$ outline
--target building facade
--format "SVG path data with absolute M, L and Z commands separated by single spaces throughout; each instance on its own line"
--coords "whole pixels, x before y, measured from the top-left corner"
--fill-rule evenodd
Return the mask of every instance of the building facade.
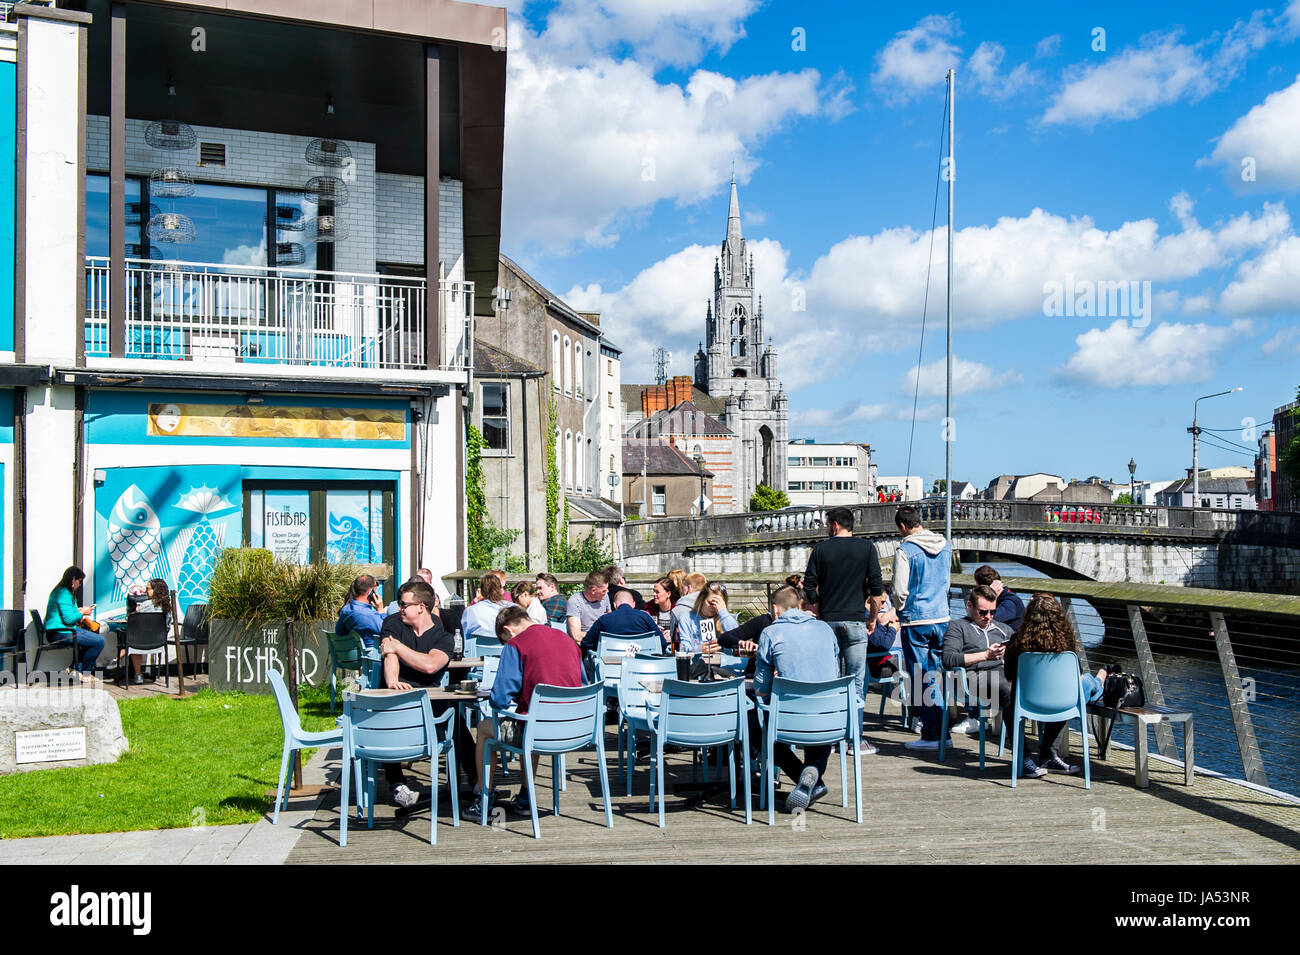
M 418 8 L 397 0 L 375 0 L 362 8 L 273 0 L 252 13 L 178 3 L 87 0 L 56 8 L 18 7 L 14 63 L 1 63 L 7 131 L 22 130 L 17 151 L 0 157 L 13 188 L 0 190 L 16 242 L 0 252 L 15 283 L 0 291 L 0 403 L 6 519 L 3 575 L 6 605 L 39 609 L 69 563 L 85 568 L 87 599 L 103 614 L 122 609 L 127 591 L 156 575 L 177 590 L 182 608 L 206 601 L 208 577 L 222 547 L 263 546 L 292 561 L 349 560 L 371 567 L 388 587 L 426 565 L 439 577 L 464 564 L 462 400 L 470 395 L 472 330 L 476 315 L 490 315 L 499 237 L 505 70 L 504 10 L 443 0 Z
M 1276 509 L 1276 487 L 1277 467 L 1275 433 L 1272 427 L 1264 428 L 1259 440 L 1259 452 L 1255 460 L 1255 484 L 1257 509 L 1271 511 Z
M 1202 475 L 1199 481 L 1199 503 L 1195 498 L 1193 480 L 1190 476 L 1173 482 L 1155 495 L 1155 505 L 1165 507 L 1192 507 L 1243 510 L 1257 510 L 1253 489 L 1244 478 L 1213 478 Z
M 789 442 L 787 456 L 787 494 L 792 505 L 822 507 L 849 506 L 875 501 L 875 474 L 871 459 L 871 446 L 863 443 L 818 443 L 803 438 Z
M 623 477 L 625 508 L 628 514 L 634 514 L 640 518 L 699 516 L 702 501 L 706 512 L 714 492 L 712 473 L 704 469 L 678 446 L 674 437 L 661 440 L 630 440 L 623 445 Z
M 1297 423 L 1300 419 L 1300 401 L 1295 401 L 1275 410 L 1273 418 L 1273 426 L 1276 454 L 1279 459 L 1292 444 L 1297 436 Z M 1279 469 L 1274 472 L 1275 476 L 1274 497 L 1274 509 L 1295 511 L 1300 509 L 1300 486 L 1283 471 Z
M 724 405 L 717 420 L 737 437 L 734 485 L 735 510 L 744 510 L 759 483 L 779 490 L 787 486 L 788 400 L 777 374 L 777 354 L 770 341 L 764 342 L 761 298 L 756 297 L 752 256 L 748 255 L 741 227 L 737 187 L 732 178 L 727 229 L 714 272 L 714 296 L 706 308 L 706 336 L 695 358 L 695 385 Z

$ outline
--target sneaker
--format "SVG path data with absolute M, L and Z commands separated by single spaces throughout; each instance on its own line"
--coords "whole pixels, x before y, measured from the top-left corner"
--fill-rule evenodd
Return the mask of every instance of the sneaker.
M 1023 762 L 1022 771 L 1022 777 L 1031 778 L 1042 778 L 1048 774 L 1048 770 L 1038 765 L 1030 758 L 1026 757 Z
M 483 795 L 480 793 L 474 793 L 471 801 L 464 807 L 463 812 L 465 815 L 473 819 L 481 818 L 483 814 Z
M 978 734 L 980 726 L 979 720 L 968 717 L 950 728 L 952 733 L 965 735 Z
M 419 801 L 419 793 L 405 784 L 400 784 L 392 790 L 392 800 L 397 807 L 405 809 L 413 806 Z
M 859 746 L 859 752 L 863 755 L 876 755 L 879 749 L 864 737 L 860 739 Z
M 909 729 L 913 734 L 922 735 L 922 724 L 920 718 L 913 718 L 910 723 Z
M 523 789 L 517 795 L 508 805 L 509 810 L 518 815 L 530 816 L 532 811 L 527 790 Z
M 819 781 L 810 794 L 809 801 L 810 806 L 818 800 L 826 796 L 828 792 L 827 786 L 823 783 Z
M 801 773 L 798 786 L 787 796 L 784 807 L 786 813 L 792 813 L 806 809 L 812 800 L 814 791 L 818 784 L 819 778 L 818 770 L 814 767 L 808 766 Z
M 937 751 L 939 747 L 939 743 L 937 740 L 929 741 L 921 739 L 907 742 L 904 745 L 905 749 L 916 751 Z
M 1066 763 L 1059 755 L 1053 753 L 1047 760 L 1042 763 L 1040 768 L 1052 773 L 1071 775 L 1078 775 L 1081 771 L 1079 766 Z
M 134 685 L 142 685 L 144 681 L 142 673 L 136 673 L 132 681 Z

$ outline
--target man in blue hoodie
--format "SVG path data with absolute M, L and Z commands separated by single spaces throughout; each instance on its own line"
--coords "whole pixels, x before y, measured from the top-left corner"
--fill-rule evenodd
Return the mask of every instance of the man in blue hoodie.
M 949 594 L 951 579 L 951 547 L 943 536 L 922 527 L 916 507 L 902 506 L 896 513 L 895 522 L 903 536 L 895 555 L 893 573 L 893 603 L 898 612 L 905 661 L 912 678 L 914 699 L 919 688 L 922 738 L 904 745 L 913 750 L 938 750 L 941 719 L 941 700 L 937 684 L 944 638 L 950 621 Z
M 773 623 L 763 630 L 758 642 L 754 683 L 754 694 L 765 701 L 770 695 L 774 675 L 802 682 L 823 682 L 837 679 L 840 674 L 838 640 L 831 626 L 800 609 L 801 595 L 794 587 L 787 585 L 777 589 L 772 596 Z M 832 747 L 828 745 L 804 747 L 804 760 L 799 760 L 787 744 L 774 745 L 774 763 L 791 778 L 799 781 L 797 786 L 787 797 L 784 809 L 788 812 L 806 809 L 809 804 L 824 795 L 827 790 L 822 780 Z M 753 740 L 762 739 L 755 715 L 751 712 L 750 734 Z

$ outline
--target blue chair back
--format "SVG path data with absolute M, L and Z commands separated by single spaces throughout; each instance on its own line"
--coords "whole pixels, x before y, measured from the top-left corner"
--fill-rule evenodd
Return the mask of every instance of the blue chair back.
M 367 661 L 363 638 L 357 631 L 350 631 L 342 636 L 331 631 L 323 630 L 328 635 L 333 667 L 334 669 L 353 670 L 364 672 Z
M 779 677 L 775 678 L 772 685 L 770 718 L 773 722 L 776 740 L 798 746 L 822 745 L 854 738 L 854 729 L 861 723 L 856 696 L 855 678 L 851 675 L 829 681 L 814 683 L 800 682 Z
M 664 657 L 639 654 L 623 662 L 618 687 L 618 697 L 620 710 L 626 713 L 629 708 L 645 707 L 650 694 L 639 682 L 650 678 L 665 680 L 676 678 L 676 657 Z
M 603 734 L 604 688 L 601 684 L 582 687 L 561 687 L 542 684 L 535 687 L 530 699 L 524 747 L 525 751 L 542 754 L 560 754 L 589 745 L 596 745 L 597 734 Z
M 718 745 L 741 738 L 745 730 L 744 680 L 739 678 L 713 683 L 695 683 L 669 679 L 663 683 L 660 704 L 660 722 L 666 743 L 696 747 Z
M 652 653 L 660 650 L 662 643 L 659 632 L 621 636 L 601 634 L 597 652 L 597 672 L 611 689 L 617 688 L 622 668 L 622 663 L 607 664 L 603 661 L 607 655 L 611 657 L 623 657 L 630 648 L 637 647 L 639 652 Z
M 360 696 L 345 698 L 343 711 L 344 719 L 344 762 L 356 757 L 382 762 L 395 762 L 426 757 L 436 750 L 438 742 L 428 695 L 424 689 L 415 689 L 408 692 L 382 696 Z
M 483 658 L 494 657 L 500 657 L 504 645 L 494 638 L 490 639 L 485 639 L 477 644 L 477 655 Z
M 1019 657 L 1015 691 L 1022 716 L 1043 721 L 1059 721 L 1086 712 L 1086 704 L 1083 699 L 1078 658 L 1074 651 L 1055 654 L 1025 653 Z
M 463 637 L 463 655 L 467 658 L 478 658 L 478 637 L 471 637 L 467 638 Z
M 267 668 L 267 679 L 271 686 L 287 740 L 302 734 L 302 729 L 299 715 L 294 708 L 283 677 L 279 671 L 273 668 Z
M 490 690 L 493 686 L 500 663 L 500 655 L 495 656 L 484 656 L 481 675 L 479 679 L 479 685 L 481 689 Z

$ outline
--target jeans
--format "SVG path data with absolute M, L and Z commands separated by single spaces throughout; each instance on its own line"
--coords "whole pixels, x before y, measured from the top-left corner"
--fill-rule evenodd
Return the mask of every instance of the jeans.
M 942 689 L 939 683 L 943 640 L 949 625 L 945 623 L 902 626 L 902 646 L 907 667 L 912 676 L 912 690 L 914 704 L 919 700 L 919 718 L 922 724 L 922 740 L 933 742 L 938 741 L 941 722 Z
M 1098 678 L 1089 674 L 1082 674 L 1080 678 L 1084 692 L 1086 702 L 1090 703 L 1099 701 L 1103 694 L 1103 684 Z
M 93 672 L 98 658 L 105 645 L 104 637 L 91 631 L 78 627 L 73 630 L 74 655 L 72 668 L 82 672 Z
M 854 675 L 857 696 L 860 705 L 863 701 L 867 668 L 868 641 L 865 621 L 834 621 L 830 624 L 839 644 L 841 675 Z

